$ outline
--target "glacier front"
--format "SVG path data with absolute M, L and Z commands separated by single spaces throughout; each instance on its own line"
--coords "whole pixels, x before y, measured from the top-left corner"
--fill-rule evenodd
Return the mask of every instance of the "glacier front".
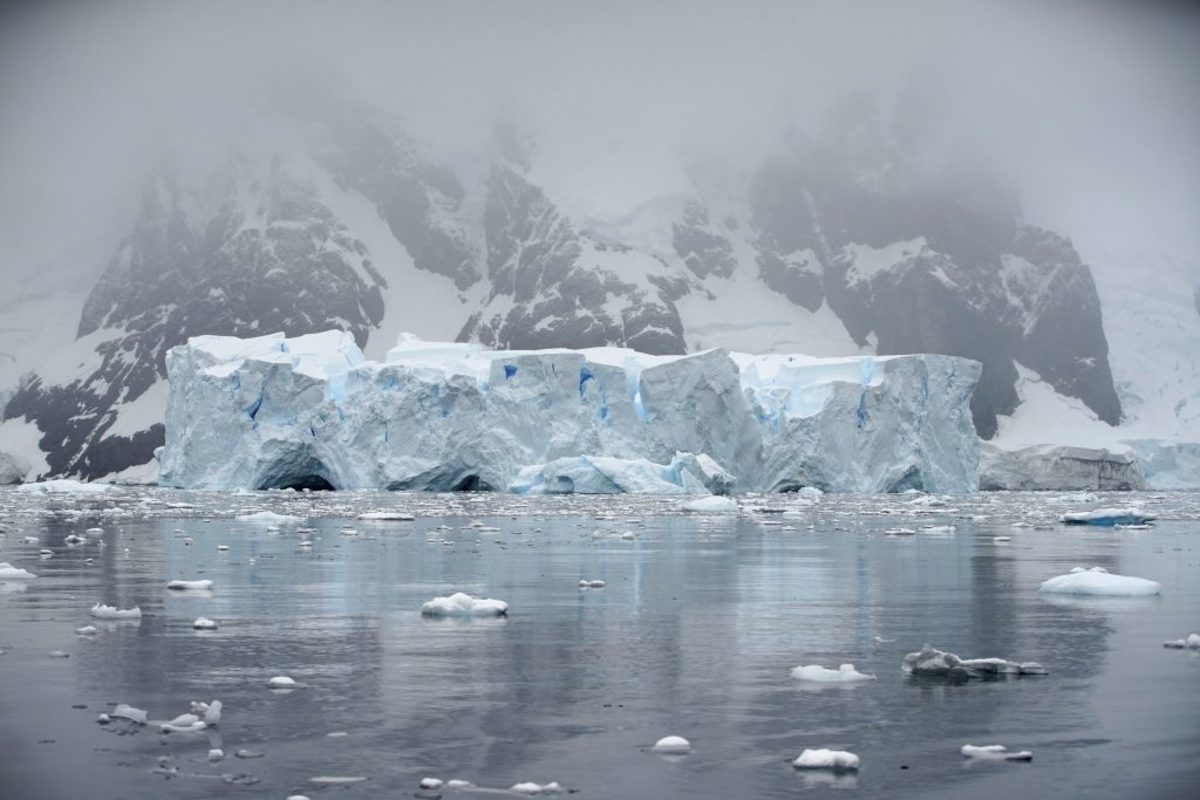
M 199 336 L 167 353 L 169 391 L 165 445 L 159 452 L 162 485 L 201 489 L 330 488 L 446 491 L 468 489 L 521 490 L 572 465 L 619 464 L 560 460 L 581 458 L 643 460 L 671 475 L 672 464 L 688 463 L 687 491 L 713 487 L 712 474 L 729 473 L 737 491 L 787 491 L 809 486 L 836 492 L 884 492 L 917 489 L 934 492 L 971 492 L 977 489 L 979 444 L 968 403 L 981 373 L 978 362 L 939 354 L 822 359 L 796 355 L 753 355 L 713 350 L 682 356 L 653 356 L 626 349 L 489 351 L 475 344 L 426 342 L 404 334 L 382 362 L 367 361 L 348 332 L 330 331 L 291 338 L 278 333 L 249 339 Z

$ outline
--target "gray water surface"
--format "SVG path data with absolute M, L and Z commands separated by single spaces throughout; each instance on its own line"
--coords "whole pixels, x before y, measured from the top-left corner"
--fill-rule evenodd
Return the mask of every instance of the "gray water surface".
M 252 797 L 409 797 L 422 777 L 461 778 L 490 789 L 556 780 L 582 798 L 741 797 L 1195 797 L 1200 780 L 1200 654 L 1164 649 L 1160 643 L 1200 630 L 1200 499 L 1195 495 L 1074 496 L 1007 493 L 941 500 L 919 497 L 742 498 L 742 514 L 721 516 L 682 515 L 677 500 L 516 498 L 493 495 L 289 494 L 225 495 L 126 489 L 88 497 L 0 493 L 0 558 L 38 574 L 34 581 L 0 583 L 0 791 L 3 798 Z M 900 671 L 902 656 L 926 643 L 964 655 L 1040 661 L 1050 675 L 954 685 L 916 681 Z M 1160 598 L 1055 600 L 1036 591 L 1040 582 L 1079 564 L 1160 581 Z M 187 711 L 190 700 L 223 701 L 222 724 L 201 734 L 159 734 L 155 726 L 97 725 L 96 716 L 123 701 L 165 720 Z M 1052 523 L 1062 509 L 1138 501 L 1163 517 L 1151 531 L 1070 528 Z M 509 601 L 508 619 L 460 621 L 421 618 L 422 602 L 458 590 Z M 807 746 L 852 750 L 863 759 L 858 775 L 798 773 L 789 763 Z M 793 666 L 845 662 L 879 678 L 864 685 L 814 687 L 791 680 Z M 967 742 L 1033 750 L 1032 764 L 971 763 L 958 754 Z M 106 624 L 87 617 L 95 601 L 142 607 L 141 624 Z M 262 508 L 306 518 L 276 530 L 232 518 Z M 670 733 L 691 739 L 692 754 L 670 760 L 649 752 L 654 741 Z M 354 514 L 379 507 L 412 510 L 413 522 L 366 522 Z M 212 578 L 212 593 L 167 592 L 167 580 Z M 310 781 L 317 776 L 366 777 L 362 783 L 325 788 Z M 272 692 L 265 682 L 279 674 L 304 684 L 290 693 Z M 218 620 L 217 632 L 193 631 L 198 616 Z M 607 588 L 580 590 L 580 578 L 606 580 Z M 91 622 L 102 630 L 88 639 L 73 631 Z M 443 797 L 485 797 L 481 791 L 444 791 Z M 225 761 L 206 760 L 213 746 L 225 749 Z M 934 524 L 953 524 L 954 532 L 921 532 Z M 233 756 L 239 748 L 264 754 L 248 760 Z M 68 534 L 85 535 L 84 544 L 65 545 Z

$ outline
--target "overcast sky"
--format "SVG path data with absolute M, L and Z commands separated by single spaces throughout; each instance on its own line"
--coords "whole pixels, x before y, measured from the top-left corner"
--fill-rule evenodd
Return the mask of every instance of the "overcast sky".
M 968 155 L 1020 186 L 1030 218 L 1059 227 L 1090 254 L 1159 249 L 1200 253 L 1200 21 L 1189 5 L 1160 2 L 697 2 L 292 2 L 46 2 L 4 6 L 0 23 L 0 271 L 23 271 L 34 263 L 70 259 L 99 267 L 131 222 L 147 167 L 170 142 L 235 139 L 239 124 L 282 87 L 338 91 L 403 115 L 416 133 L 451 160 L 482 147 L 498 107 L 511 106 L 544 143 L 546 158 L 561 182 L 585 195 L 602 182 L 630 188 L 615 195 L 623 201 L 670 191 L 678 174 L 666 165 L 710 156 L 752 162 L 775 149 L 789 124 L 817 131 L 831 102 L 850 91 L 867 91 L 922 104 L 931 143 L 958 160 Z M 602 200 L 614 195 L 598 192 L 596 213 L 609 213 Z

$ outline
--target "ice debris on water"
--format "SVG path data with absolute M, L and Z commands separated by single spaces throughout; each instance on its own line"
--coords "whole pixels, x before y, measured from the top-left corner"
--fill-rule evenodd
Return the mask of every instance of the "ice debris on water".
M 863 682 L 876 680 L 876 676 L 858 672 L 852 663 L 844 663 L 837 669 L 828 669 L 819 665 L 799 666 L 794 668 L 791 672 L 791 677 L 796 680 L 816 682 L 843 683 Z
M 388 511 L 372 511 L 361 513 L 356 517 L 360 520 L 369 521 L 415 521 L 415 515 L 406 512 Z
M 1162 644 L 1165 648 L 1176 649 L 1200 649 L 1200 633 L 1191 633 L 1185 639 L 1181 639 L 1170 641 L 1166 641 Z
M 1033 757 L 1032 751 L 1009 751 L 1004 745 L 991 745 L 977 746 L 968 744 L 961 747 L 961 753 L 964 757 L 982 759 L 1012 761 L 1031 761 Z
M 144 710 L 135 708 L 124 703 L 118 703 L 109 715 L 114 718 L 121 718 L 129 720 L 138 724 L 146 725 L 148 717 L 148 712 Z
M 75 628 L 76 634 L 83 636 L 90 636 L 98 634 L 99 630 L 94 626 L 88 625 Z
M 277 525 L 286 524 L 298 524 L 304 520 L 299 517 L 277 513 L 271 511 L 265 510 L 263 511 L 243 514 L 236 517 L 237 521 L 264 524 L 273 524 Z
M 276 676 L 269 679 L 268 684 L 269 688 L 292 688 L 298 685 L 295 680 L 288 676 Z
M 100 603 L 96 603 L 89 612 L 92 617 L 99 619 L 139 619 L 143 616 L 140 607 L 136 606 L 126 609 L 122 609 L 115 606 L 111 606 Z
M 213 748 L 208 751 L 208 760 L 211 762 L 216 762 L 224 759 L 225 755 L 223 750 L 219 748 Z
M 514 793 L 528 795 L 544 795 L 559 794 L 565 791 L 563 787 L 557 782 L 552 782 L 545 784 L 538 784 L 534 782 L 521 782 L 510 787 L 509 791 Z
M 1050 578 L 1041 584 L 1039 591 L 1045 593 L 1100 596 L 1150 596 L 1160 594 L 1161 587 L 1159 583 L 1147 579 L 1110 573 L 1104 567 L 1093 567 L 1089 569 L 1074 567 L 1069 573 Z
M 24 569 L 15 567 L 7 562 L 0 562 L 0 580 L 25 580 L 37 578 L 35 574 Z
M 459 592 L 445 597 L 437 597 L 422 605 L 421 614 L 427 616 L 438 617 L 506 616 L 508 609 L 508 604 L 504 601 L 486 598 L 474 598 L 464 593 Z
M 984 678 L 998 676 L 1026 676 L 1047 674 L 1046 669 L 1036 662 L 1015 662 L 997 658 L 962 659 L 955 654 L 937 649 L 926 643 L 920 651 L 906 654 L 903 659 L 902 668 L 906 673 L 917 676 L 949 679 L 953 681 L 964 681 L 974 678 Z
M 806 749 L 792 762 L 792 766 L 798 769 L 825 769 L 837 771 L 858 771 L 860 764 L 860 758 L 855 754 L 850 752 L 821 748 L 823 749 Z
M 208 579 L 201 580 L 172 580 L 168 582 L 167 589 L 178 591 L 199 590 L 211 590 L 213 586 L 213 581 Z
M 111 484 L 93 483 L 87 483 L 69 479 L 55 479 L 38 482 L 21 484 L 16 490 L 23 493 L 46 494 L 68 494 L 72 493 L 87 494 L 92 494 L 108 492 L 114 488 Z
M 424 777 L 419 783 L 419 788 L 426 790 L 436 790 L 442 788 L 444 784 L 444 781 L 438 778 L 432 777 Z
M 218 624 L 214 620 L 204 617 L 198 617 L 192 624 L 193 629 L 198 630 L 215 630 L 218 628 Z
M 717 495 L 713 495 L 684 503 L 680 509 L 686 512 L 697 513 L 737 513 L 739 509 L 737 502 L 731 498 Z
M 659 739 L 653 746 L 653 751 L 664 754 L 685 754 L 691 752 L 691 745 L 688 739 L 681 736 L 673 735 L 669 735 Z
M 218 725 L 221 719 L 223 704 L 220 700 L 215 700 L 210 703 L 195 701 L 191 702 L 191 709 L 193 714 L 201 716 L 203 720 L 207 725 L 212 726 Z
M 1129 508 L 1101 508 L 1090 511 L 1070 512 L 1063 514 L 1059 520 L 1065 524 L 1072 525 L 1114 526 L 1119 525 L 1142 525 L 1156 518 L 1146 514 L 1137 508 Z
M 578 588 L 583 589 L 589 589 L 587 588 L 598 589 L 605 588 L 607 583 L 603 580 L 595 579 L 591 580 L 585 579 L 578 580 Z

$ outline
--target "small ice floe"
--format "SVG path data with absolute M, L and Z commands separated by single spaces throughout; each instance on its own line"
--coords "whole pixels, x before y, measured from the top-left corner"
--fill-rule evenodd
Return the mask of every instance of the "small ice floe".
M 201 580 L 172 580 L 168 582 L 167 588 L 176 591 L 204 591 L 211 590 L 213 586 L 213 581 L 208 579 Z
M 246 749 L 240 749 L 235 752 L 235 757 L 242 759 L 256 759 L 265 757 L 265 753 Z
M 674 755 L 683 755 L 691 752 L 691 744 L 686 738 L 675 735 L 671 735 L 660 738 L 654 745 L 653 751 L 661 754 Z
M 146 725 L 148 717 L 148 712 L 144 710 L 135 708 L 124 703 L 118 703 L 109 715 L 113 718 L 123 718 L 138 724 Z
M 606 582 L 603 580 L 592 580 L 582 579 L 578 581 L 578 588 L 583 589 L 601 589 L 606 587 Z
M 419 783 L 419 788 L 425 790 L 434 790 L 441 789 L 445 784 L 444 780 L 434 777 L 424 777 Z
M 890 528 L 885 531 L 886 536 L 914 536 L 916 533 L 916 529 L 906 528 Z
M 171 720 L 160 724 L 160 732 L 164 733 L 181 732 L 194 732 L 203 730 L 207 728 L 207 724 L 203 722 L 197 714 L 190 713 L 182 714 Z
M 22 484 L 16 488 L 21 493 L 49 494 L 84 493 L 100 493 L 107 492 L 113 489 L 111 484 L 85 483 L 68 479 L 57 479 L 39 482 Z
M 968 744 L 961 747 L 961 754 L 965 757 L 977 759 L 1012 761 L 1031 761 L 1033 757 L 1032 751 L 1009 751 L 1004 745 L 991 745 L 977 746 Z
M 998 544 L 1007 543 L 1011 542 L 1011 536 L 993 536 L 993 542 Z
M 805 749 L 791 764 L 797 769 L 821 769 L 839 771 L 858 771 L 860 764 L 860 758 L 851 752 L 827 749 Z
M 281 514 L 270 511 L 260 511 L 258 512 L 243 514 L 236 517 L 236 521 L 273 525 L 297 524 L 303 521 L 302 518 L 294 516 Z
M 225 757 L 224 751 L 219 748 L 213 748 L 208 751 L 208 761 L 215 762 L 223 760 Z
M 545 795 L 560 794 L 566 791 L 558 782 L 552 782 L 545 784 L 538 784 L 534 782 L 521 782 L 510 787 L 509 791 L 514 793 L 533 796 L 534 795 Z
M 97 527 L 93 527 L 85 529 L 85 534 L 95 536 L 99 536 L 103 534 L 103 528 Z
M 96 723 L 102 725 L 106 725 L 111 723 L 111 718 L 107 713 L 102 713 L 97 716 Z
M 52 658 L 69 658 L 69 653 L 61 650 L 53 650 L 48 653 L 48 656 Z
M 210 703 L 195 701 L 191 702 L 191 709 L 193 714 L 200 716 L 207 725 L 212 726 L 218 725 L 221 719 L 223 705 L 220 700 L 215 700 Z
M 716 495 L 685 502 L 680 509 L 686 512 L 699 513 L 736 513 L 739 509 L 737 502 L 730 498 Z
M 34 536 L 26 536 L 21 540 L 25 543 L 30 544 L 37 544 L 39 541 L 38 537 Z
M 1142 525 L 1156 518 L 1146 514 L 1137 508 L 1101 508 L 1090 511 L 1072 512 L 1065 513 L 1059 518 L 1063 524 L 1073 525 L 1113 526 L 1118 525 Z
M 1166 641 L 1162 644 L 1165 648 L 1176 649 L 1200 649 L 1200 633 L 1192 633 L 1184 639 L 1180 639 L 1172 641 Z
M 64 537 L 64 543 L 68 545 L 75 545 L 84 543 L 86 541 L 85 537 L 72 533 Z
M 434 617 L 446 617 L 507 616 L 508 605 L 505 601 L 485 598 L 474 598 L 464 593 L 459 592 L 446 597 L 437 597 L 423 605 L 421 611 L 422 615 Z
M 828 669 L 819 665 L 799 666 L 791 670 L 791 677 L 796 680 L 813 682 L 836 683 L 851 683 L 871 681 L 877 680 L 875 676 L 858 672 L 852 663 L 844 663 L 837 669 Z
M 192 627 L 196 630 L 218 630 L 218 625 L 215 621 L 205 617 L 200 617 L 193 621 Z
M 1075 567 L 1067 574 L 1053 577 L 1041 583 L 1039 591 L 1045 593 L 1100 596 L 1150 596 L 1159 594 L 1161 589 L 1160 583 L 1142 578 L 1112 574 L 1102 567 L 1093 567 L 1089 569 Z
M 218 544 L 217 547 L 218 552 L 224 552 L 229 550 L 229 546 L 224 544 Z
M 93 636 L 99 634 L 99 629 L 92 625 L 85 625 L 75 629 L 76 634 L 82 636 Z
M 12 566 L 9 562 L 0 562 L 0 580 L 12 580 L 16 581 L 33 579 L 37 577 L 35 574 L 24 569 Z
M 360 520 L 373 521 L 414 521 L 415 517 L 413 514 L 395 511 L 373 511 L 361 513 L 356 517 Z
M 451 779 L 445 783 L 445 788 L 459 790 L 475 788 L 475 784 L 469 781 L 460 779 Z
M 127 619 L 139 619 L 143 616 L 140 607 L 136 606 L 126 609 L 121 609 L 115 606 L 111 606 L 100 603 L 96 603 L 91 609 L 89 613 L 92 617 L 99 619 L 110 619 L 114 620 Z
M 274 689 L 288 689 L 295 688 L 299 685 L 295 680 L 288 676 L 276 676 L 269 679 L 268 683 L 268 687 Z
M 1047 675 L 1046 669 L 1036 662 L 1014 662 L 998 658 L 963 659 L 955 654 L 939 650 L 926 643 L 920 651 L 906 654 L 902 663 L 902 668 L 906 673 L 917 676 L 947 679 L 953 681 L 964 681 L 974 678 L 984 678 L 1006 676 Z
M 929 526 L 923 526 L 920 531 L 921 533 L 932 534 L 951 534 L 956 532 L 956 526 L 952 525 L 931 525 Z

